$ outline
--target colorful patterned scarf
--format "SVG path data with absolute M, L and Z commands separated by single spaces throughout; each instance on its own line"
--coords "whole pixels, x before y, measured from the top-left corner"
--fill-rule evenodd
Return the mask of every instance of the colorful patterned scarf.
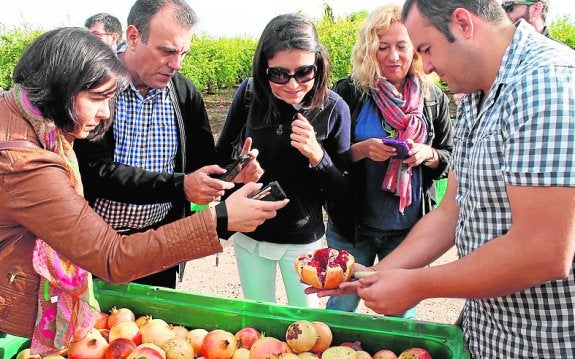
M 388 81 L 384 79 L 379 80 L 373 93 L 373 97 L 385 122 L 397 131 L 395 138 L 402 140 L 411 139 L 417 143 L 424 143 L 427 138 L 427 131 L 423 115 L 423 100 L 421 79 L 414 75 L 408 75 L 405 80 L 402 94 Z M 393 157 L 389 161 L 389 165 L 382 184 L 382 189 L 394 193 L 400 198 L 399 205 L 399 211 L 403 214 L 405 208 L 412 203 L 412 169 L 400 159 Z
M 62 257 L 41 239 L 37 237 L 33 255 L 33 264 L 36 271 L 41 277 L 38 299 L 38 313 L 32 339 L 31 350 L 32 354 L 46 354 L 53 353 L 68 346 L 72 342 L 82 339 L 93 327 L 99 311 L 99 306 L 93 295 L 91 274 Z M 57 154 L 65 160 L 72 185 L 80 195 L 84 195 L 79 173 L 77 160 L 71 144 L 66 140 L 63 134 L 52 122 L 44 119 L 41 112 L 31 104 L 25 91 L 17 84 L 13 90 L 16 103 L 27 121 L 31 123 L 44 148 Z

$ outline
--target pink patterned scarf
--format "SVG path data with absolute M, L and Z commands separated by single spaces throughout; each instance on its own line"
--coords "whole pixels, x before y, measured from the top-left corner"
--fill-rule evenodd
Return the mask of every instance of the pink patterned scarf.
M 395 87 L 388 81 L 384 79 L 379 80 L 373 93 L 373 97 L 385 122 L 397 131 L 394 138 L 402 140 L 411 139 L 418 144 L 427 140 L 427 130 L 423 116 L 423 102 L 421 78 L 414 75 L 408 75 L 404 82 L 403 93 L 399 93 Z M 405 208 L 412 203 L 412 169 L 400 159 L 392 157 L 382 184 L 382 189 L 394 193 L 400 198 L 399 205 L 399 211 L 403 214 Z
M 31 354 L 50 354 L 67 347 L 72 342 L 82 339 L 93 327 L 99 311 L 99 306 L 93 295 L 91 274 L 62 257 L 41 239 L 37 238 L 33 255 L 33 264 L 36 271 L 41 277 L 38 299 L 38 313 L 32 339 Z M 65 160 L 72 185 L 81 196 L 83 192 L 76 157 L 71 144 L 66 140 L 62 132 L 50 121 L 45 120 L 40 111 L 31 104 L 25 91 L 17 84 L 13 90 L 16 103 L 27 121 L 31 123 L 44 148 L 57 154 Z

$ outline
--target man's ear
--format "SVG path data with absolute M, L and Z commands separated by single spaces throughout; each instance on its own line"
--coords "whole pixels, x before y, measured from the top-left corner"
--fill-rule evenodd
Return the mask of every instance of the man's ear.
M 543 9 L 543 4 L 540 0 L 529 7 L 530 19 L 533 18 L 541 18 L 541 16 Z
M 472 37 L 474 32 L 474 26 L 473 19 L 471 13 L 467 10 L 463 8 L 458 8 L 453 11 L 451 18 L 451 22 L 452 30 L 454 34 L 458 33 L 465 38 L 468 39 Z
M 129 48 L 130 47 L 134 47 L 139 40 L 140 42 L 140 33 L 138 29 L 133 25 L 129 25 L 126 29 L 126 42 Z

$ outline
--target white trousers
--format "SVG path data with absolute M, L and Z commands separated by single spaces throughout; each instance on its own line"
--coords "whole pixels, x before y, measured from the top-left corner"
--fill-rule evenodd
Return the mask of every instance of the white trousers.
M 308 244 L 281 244 L 257 241 L 242 233 L 237 232 L 229 238 L 233 241 L 239 275 L 244 297 L 248 299 L 276 303 L 276 278 L 277 266 L 279 266 L 287 296 L 289 305 L 295 306 L 317 308 L 319 307 L 319 299 L 316 294 L 306 295 L 303 290 L 308 286 L 301 283 L 295 268 L 294 261 L 301 253 L 311 253 L 321 247 L 321 240 Z

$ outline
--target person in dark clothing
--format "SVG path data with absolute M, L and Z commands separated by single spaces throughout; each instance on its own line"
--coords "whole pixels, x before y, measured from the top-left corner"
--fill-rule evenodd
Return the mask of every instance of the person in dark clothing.
M 226 190 L 234 186 L 232 182 L 221 181 L 213 176 L 224 172 L 223 168 L 216 165 L 215 144 L 202 97 L 192 82 L 179 73 L 183 59 L 188 51 L 197 19 L 195 12 L 183 0 L 137 0 L 130 10 L 125 45 L 118 50 L 118 57 L 131 73 L 131 85 L 116 96 L 115 122 L 102 140 L 97 142 L 78 141 L 75 147 L 85 188 L 85 195 L 98 213 L 119 232 L 127 234 L 146 231 L 191 214 L 189 202 L 207 204 L 219 200 Z M 183 265 L 178 265 L 149 277 L 138 279 L 138 283 L 176 288 L 176 272 L 183 276 Z M 263 170 L 254 159 L 234 181 L 242 182 L 257 181 Z M 255 159 L 257 152 L 250 150 L 250 155 Z
M 322 208 L 325 198 L 338 196 L 346 184 L 345 172 L 349 147 L 349 108 L 341 97 L 328 89 L 329 57 L 318 41 L 316 29 L 310 20 L 301 14 L 283 14 L 271 20 L 262 33 L 255 53 L 253 67 L 253 91 L 245 90 L 251 78 L 243 82 L 234 97 L 216 147 L 219 157 L 230 158 L 238 141 L 253 141 L 253 147 L 259 150 L 258 160 L 264 170 L 262 182 L 278 181 L 291 201 L 275 219 L 251 234 L 237 233 L 232 236 L 244 298 L 275 302 L 276 268 L 279 264 L 290 305 L 318 307 L 319 302 L 316 296 L 306 296 L 294 267 L 294 259 L 304 252 L 308 253 L 320 247 L 320 239 L 325 232 Z

